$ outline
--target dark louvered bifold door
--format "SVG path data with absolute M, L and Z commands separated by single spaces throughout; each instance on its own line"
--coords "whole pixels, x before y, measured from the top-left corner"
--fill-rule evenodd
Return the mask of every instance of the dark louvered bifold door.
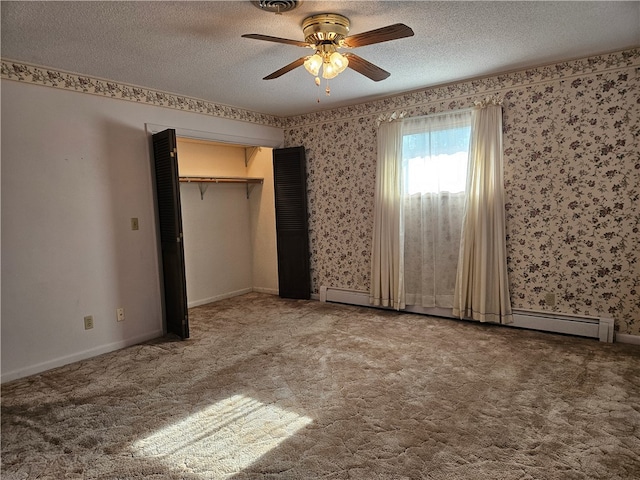
M 162 257 L 162 263 L 164 290 L 164 298 L 167 332 L 176 334 L 185 340 L 189 335 L 183 238 L 181 214 L 177 151 L 176 146 L 175 130 L 169 129 L 153 135 L 153 143 L 158 211 Z
M 305 154 L 304 147 L 293 147 L 282 149 L 273 149 L 275 196 L 278 264 L 279 293 L 282 298 L 310 299 L 310 284 L 306 179 Z

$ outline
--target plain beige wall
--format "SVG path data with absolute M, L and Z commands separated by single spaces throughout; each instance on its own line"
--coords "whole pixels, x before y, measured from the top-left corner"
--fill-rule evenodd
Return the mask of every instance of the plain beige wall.
M 207 141 L 182 138 L 177 138 L 179 166 L 178 167 L 180 176 L 230 176 L 240 177 L 247 176 L 247 170 L 245 166 L 245 149 L 238 146 L 224 146 Z
M 253 259 L 253 282 L 254 290 L 266 293 L 278 294 L 278 281 L 276 231 L 274 186 L 273 173 L 272 148 L 261 147 L 254 157 L 249 161 L 248 172 L 250 177 L 259 177 L 264 178 L 264 183 L 256 187 L 252 192 L 250 198 L 251 226 L 251 239 Z

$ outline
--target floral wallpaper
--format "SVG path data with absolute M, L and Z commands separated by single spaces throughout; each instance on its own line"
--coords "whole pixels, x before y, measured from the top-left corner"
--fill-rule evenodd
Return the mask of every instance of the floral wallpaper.
M 147 104 L 208 115 L 279 127 L 282 122 L 281 118 L 193 98 L 121 83 L 31 65 L 20 62 L 3 59 L 0 63 L 0 74 L 2 78 L 96 95 L 134 102 Z
M 640 333 L 640 99 L 640 78 L 634 68 L 616 71 L 517 90 L 509 90 L 504 93 L 505 186 L 507 193 L 508 254 L 512 300 L 515 306 L 544 307 L 541 294 L 547 291 L 556 292 L 558 310 L 580 314 L 614 317 L 623 333 Z
M 504 98 L 504 148 L 508 266 L 513 307 L 614 318 L 618 332 L 640 335 L 640 49 L 626 51 L 405 94 L 375 102 L 285 119 L 285 146 L 305 145 L 307 156 L 312 289 L 317 293 L 321 285 L 367 291 L 369 287 L 371 239 L 376 155 L 376 121 L 379 115 L 400 108 L 412 116 L 470 107 L 474 102 L 491 94 Z M 555 293 L 556 305 L 551 307 L 544 302 L 546 293 Z

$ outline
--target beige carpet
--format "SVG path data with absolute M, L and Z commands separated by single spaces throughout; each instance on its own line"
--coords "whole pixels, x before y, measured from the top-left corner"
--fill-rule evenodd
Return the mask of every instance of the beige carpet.
M 640 348 L 628 345 L 608 345 L 592 340 L 370 309 L 283 299 L 263 294 L 250 294 L 191 310 L 192 338 L 185 342 L 163 339 L 84 361 L 2 386 L 2 479 L 248 479 L 253 478 L 404 479 L 640 479 Z

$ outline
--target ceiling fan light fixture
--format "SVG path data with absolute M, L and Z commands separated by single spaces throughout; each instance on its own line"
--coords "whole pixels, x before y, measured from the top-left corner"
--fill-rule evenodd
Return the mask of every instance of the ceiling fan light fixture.
M 338 72 L 334 66 L 329 62 L 324 62 L 323 65 L 322 73 L 322 77 L 326 79 L 330 79 L 335 78 L 338 74 Z
M 347 57 L 336 51 L 336 52 L 332 53 L 329 58 L 329 62 L 335 70 L 336 70 L 337 74 L 342 73 L 348 66 L 349 61 Z
M 305 60 L 303 65 L 308 72 L 313 76 L 317 76 L 323 63 L 323 58 L 317 53 L 311 56 L 310 56 Z

